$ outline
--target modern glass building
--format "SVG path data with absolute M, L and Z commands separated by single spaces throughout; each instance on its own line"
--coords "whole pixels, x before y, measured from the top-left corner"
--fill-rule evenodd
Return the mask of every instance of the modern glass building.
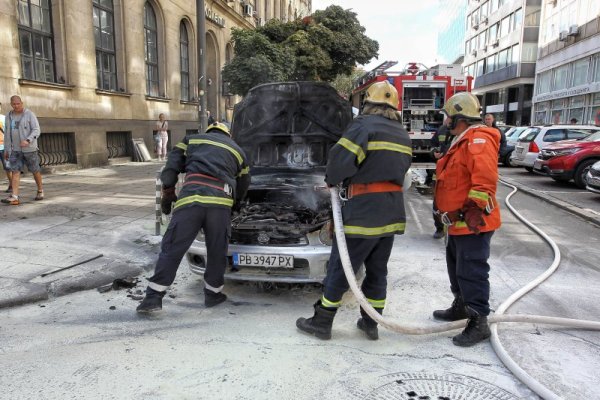
M 444 18 L 438 32 L 438 46 L 437 50 L 439 63 L 453 63 L 464 54 L 465 22 L 468 0 L 439 0 L 440 6 L 443 10 Z
M 465 51 L 464 66 L 468 74 L 475 77 L 473 93 L 479 97 L 485 112 L 494 114 L 498 120 L 510 125 L 526 125 L 530 123 L 533 90 L 542 0 L 469 0 L 466 22 Z
M 535 91 L 533 99 L 533 121 L 540 124 L 555 123 L 564 123 L 593 124 L 600 125 L 600 26 L 599 22 L 600 12 L 600 0 L 546 0 L 543 5 L 541 22 Z

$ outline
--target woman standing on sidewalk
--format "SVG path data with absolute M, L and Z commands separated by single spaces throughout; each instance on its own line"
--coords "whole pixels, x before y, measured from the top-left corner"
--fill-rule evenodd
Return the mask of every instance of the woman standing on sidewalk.
M 166 160 L 167 149 L 168 135 L 168 120 L 167 122 L 163 113 L 159 114 L 159 119 L 156 123 L 155 127 L 156 133 L 156 152 L 158 156 L 158 160 L 162 161 Z

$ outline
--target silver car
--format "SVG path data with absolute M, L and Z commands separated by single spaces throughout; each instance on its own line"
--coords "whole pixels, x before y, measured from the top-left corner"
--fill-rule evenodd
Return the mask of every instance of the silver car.
M 521 133 L 510 158 L 511 165 L 524 167 L 527 171 L 532 172 L 534 163 L 538 156 L 538 153 L 545 147 L 558 141 L 573 139 L 580 139 L 586 137 L 600 129 L 592 125 L 546 125 L 544 126 L 531 126 Z
M 345 128 L 352 120 L 351 106 L 329 85 L 321 82 L 293 82 L 260 85 L 252 89 L 240 104 L 236 104 L 231 129 L 233 138 L 246 152 L 251 164 L 251 183 L 246 200 L 232 212 L 231 233 L 228 250 L 228 267 L 225 278 L 229 280 L 310 283 L 321 282 L 325 276 L 332 243 L 332 218 L 329 194 L 324 181 L 325 168 L 329 149 L 341 136 Z M 207 261 L 207 253 L 204 238 L 201 233 L 186 254 L 193 273 L 203 274 Z

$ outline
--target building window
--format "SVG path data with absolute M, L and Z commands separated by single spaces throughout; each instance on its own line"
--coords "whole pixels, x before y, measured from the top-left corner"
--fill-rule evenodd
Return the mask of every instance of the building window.
M 538 50 L 537 43 L 529 43 L 525 42 L 527 43 L 523 43 L 523 49 L 521 61 L 524 62 L 535 62 L 537 59 L 537 54 Z
M 507 66 L 508 60 L 508 49 L 504 49 L 498 53 L 498 57 L 497 64 L 498 69 L 501 69 Z
M 568 81 L 569 69 L 569 64 L 567 64 L 554 69 L 554 76 L 552 88 L 553 91 L 564 89 L 567 87 L 569 80 Z
M 481 60 L 479 60 L 476 65 L 476 76 L 478 77 L 483 75 L 485 70 L 485 60 L 483 59 Z
M 578 86 L 587 83 L 588 69 L 590 58 L 584 58 L 586 59 L 579 60 L 573 63 L 572 84 L 571 86 Z
M 47 82 L 56 82 L 54 58 L 54 39 L 52 29 L 52 25 L 51 4 L 50 0 L 18 0 L 18 27 L 21 63 L 23 78 L 28 79 Z
M 490 6 L 489 13 L 491 14 L 498 10 L 498 0 L 490 0 Z
M 596 54 L 593 58 L 592 70 L 590 75 L 591 77 L 592 82 L 600 82 L 600 54 Z
M 549 108 L 549 102 L 536 103 L 535 108 L 534 123 L 537 124 L 543 124 L 547 123 L 546 119 L 547 115 L 547 112 Z
M 552 119 L 551 123 L 556 124 L 562 123 L 566 123 L 566 117 L 567 113 L 565 109 L 566 109 L 566 104 L 568 104 L 568 99 L 560 99 L 552 101 Z
M 483 49 L 486 47 L 487 41 L 487 30 L 479 34 L 478 39 L 479 37 L 479 49 Z
M 181 89 L 181 99 L 186 101 L 190 101 L 190 88 L 189 49 L 189 41 L 188 36 L 187 29 L 183 20 L 180 25 L 180 67 Z
M 522 13 L 522 9 L 517 9 L 512 15 L 512 21 L 511 25 L 513 30 L 519 29 L 522 23 L 523 14 Z
M 537 79 L 537 94 L 550 92 L 551 90 L 551 85 L 552 71 L 548 71 L 538 74 Z
M 584 118 L 584 114 L 585 96 L 577 96 L 569 98 L 569 109 L 570 107 L 568 119 L 570 122 L 573 118 L 577 120 L 577 123 L 583 123 Z
M 497 55 L 495 53 L 494 55 L 487 57 L 487 68 L 486 72 L 492 72 L 496 70 L 496 59 Z
M 115 48 L 114 13 L 113 4 L 112 0 L 93 0 L 93 21 L 96 52 L 97 87 L 104 90 L 117 91 L 117 78 Z
M 591 105 L 588 109 L 587 116 L 587 123 L 594 125 L 600 125 L 600 93 L 596 93 L 591 96 Z
M 158 56 L 158 31 L 156 15 L 150 3 L 146 2 L 144 6 L 144 27 L 146 78 L 146 84 L 147 94 L 151 96 L 159 96 L 159 79 Z
M 488 38 L 490 43 L 494 41 L 494 40 L 498 38 L 498 29 L 499 25 L 500 24 L 496 23 L 489 28 L 489 33 Z
M 517 44 L 513 46 L 512 47 L 512 64 L 518 64 L 520 61 L 520 46 L 521 45 Z
M 488 2 L 484 2 L 480 8 L 480 21 L 482 21 L 488 14 L 488 10 L 489 4 Z
M 504 37 L 508 35 L 510 31 L 510 16 L 506 16 L 508 17 L 503 18 L 500 23 L 500 28 L 499 37 Z

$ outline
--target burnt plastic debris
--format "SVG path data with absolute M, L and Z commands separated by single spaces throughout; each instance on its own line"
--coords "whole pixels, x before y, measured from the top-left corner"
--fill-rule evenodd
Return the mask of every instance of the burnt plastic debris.
M 139 279 L 131 277 L 127 277 L 123 278 L 118 278 L 114 280 L 111 284 L 104 285 L 97 288 L 100 293 L 104 293 L 113 290 L 117 290 L 126 288 L 130 289 L 135 287 L 139 281 Z

